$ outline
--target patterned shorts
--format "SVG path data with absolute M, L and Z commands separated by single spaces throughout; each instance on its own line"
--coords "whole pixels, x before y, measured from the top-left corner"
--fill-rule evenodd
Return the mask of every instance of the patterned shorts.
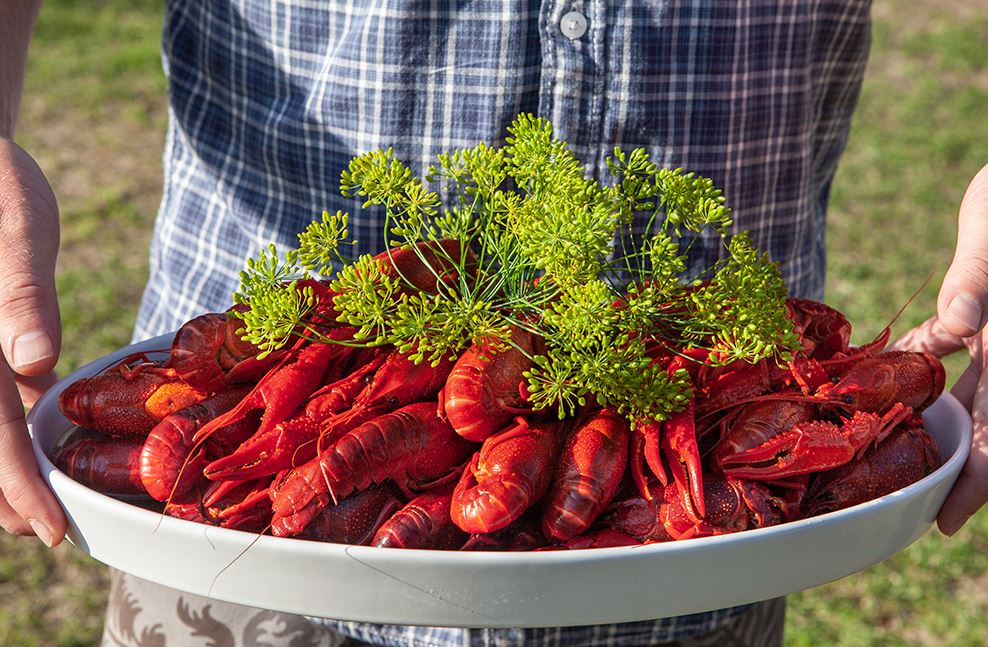
M 259 609 L 213 600 L 167 588 L 114 570 L 101 647 L 354 647 L 372 644 L 348 637 L 335 628 L 301 616 Z M 760 603 L 708 633 L 667 642 L 629 642 L 627 636 L 619 640 L 599 640 L 592 643 L 554 642 L 569 647 L 625 647 L 648 644 L 668 647 L 781 647 L 783 643 L 785 598 L 779 598 Z M 464 630 L 456 642 L 434 642 L 426 640 L 413 640 L 406 643 L 415 647 L 450 647 L 454 645 L 496 647 L 531 645 L 530 641 L 517 642 L 519 632 L 509 632 L 511 637 L 501 637 L 498 630 Z

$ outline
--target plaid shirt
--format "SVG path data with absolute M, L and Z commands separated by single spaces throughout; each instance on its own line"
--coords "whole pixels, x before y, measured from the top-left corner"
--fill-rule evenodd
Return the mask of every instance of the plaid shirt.
M 165 189 L 152 243 L 150 279 L 139 315 L 135 339 L 175 330 L 190 317 L 229 306 L 244 261 L 272 241 L 283 247 L 296 245 L 296 234 L 323 210 L 347 209 L 361 252 L 381 247 L 381 212 L 363 210 L 338 194 L 340 173 L 352 156 L 383 145 L 420 173 L 443 151 L 488 142 L 503 144 L 506 127 L 520 111 L 550 118 L 556 131 L 598 177 L 606 174 L 604 159 L 614 146 L 647 148 L 663 165 L 690 169 L 713 179 L 733 206 L 736 228 L 750 230 L 754 242 L 780 264 L 791 293 L 818 299 L 823 293 L 825 214 L 830 184 L 846 140 L 867 57 L 870 28 L 868 0 L 713 1 L 691 0 L 415 0 L 290 0 L 170 0 L 166 12 L 163 57 L 169 84 L 170 123 L 164 160 Z M 655 641 L 706 631 L 739 612 L 730 611 L 601 628 L 471 633 L 476 644 L 616 645 Z M 464 634 L 450 630 L 378 628 L 345 624 L 351 635 L 403 645 L 467 644 Z M 720 241 L 710 237 L 694 245 L 690 262 L 705 268 L 722 252 Z

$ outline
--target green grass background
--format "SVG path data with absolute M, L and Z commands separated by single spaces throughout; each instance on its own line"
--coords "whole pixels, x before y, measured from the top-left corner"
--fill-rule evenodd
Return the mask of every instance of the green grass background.
M 956 211 L 968 181 L 988 159 L 988 4 L 978 0 L 875 0 L 874 48 L 851 138 L 834 186 L 828 238 L 828 300 L 854 321 L 856 343 L 874 337 L 932 273 L 930 281 L 893 328 L 899 334 L 933 313 L 937 288 L 951 258 L 956 231 Z M 127 343 L 146 273 L 147 247 L 161 183 L 160 159 L 166 115 L 165 92 L 158 51 L 162 14 L 160 0 L 50 0 L 44 7 L 33 42 L 18 137 L 48 173 L 60 201 L 63 227 L 58 279 L 64 331 L 61 373 Z M 786 645 L 983 645 L 988 643 L 988 513 L 981 512 L 952 539 L 932 531 L 906 551 L 866 571 L 790 597 Z M 105 569 L 67 544 L 49 552 L 36 539 L 0 536 L 0 645 L 93 645 L 100 635 L 107 580 Z M 959 358 L 948 365 L 954 378 L 964 366 Z M 772 565 L 766 563 L 764 577 L 772 577 Z

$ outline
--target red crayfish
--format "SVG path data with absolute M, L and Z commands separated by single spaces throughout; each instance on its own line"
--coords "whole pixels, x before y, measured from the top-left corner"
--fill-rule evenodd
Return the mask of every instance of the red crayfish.
M 926 353 L 882 352 L 889 332 L 860 347 L 850 347 L 850 325 L 840 312 L 816 302 L 790 298 L 787 310 L 803 346 L 788 363 L 711 363 L 709 348 L 657 354 L 655 362 L 671 375 L 687 372 L 695 396 L 665 420 L 628 421 L 614 409 L 588 402 L 575 418 L 559 421 L 531 409 L 523 376 L 541 350 L 541 339 L 518 328 L 503 348 L 477 344 L 452 358 L 416 364 L 393 348 L 360 348 L 350 343 L 355 329 L 327 324 L 330 337 L 344 344 L 302 342 L 259 361 L 257 349 L 236 336 L 239 321 L 227 312 L 193 318 L 179 331 L 165 362 L 134 355 L 103 373 L 70 386 L 59 401 L 68 419 L 91 432 L 75 436 L 58 451 L 56 464 L 74 478 L 116 497 L 145 495 L 165 503 L 165 513 L 216 525 L 314 540 L 396 547 L 456 550 L 525 550 L 576 549 L 686 539 L 781 523 L 853 505 L 903 487 L 937 468 L 940 458 L 918 415 L 942 393 L 945 377 L 941 362 Z M 450 277 L 421 269 L 418 255 L 407 250 L 376 258 L 428 292 Z M 459 248 L 443 247 L 443 253 L 459 262 Z M 328 323 L 332 318 L 331 299 L 323 306 Z

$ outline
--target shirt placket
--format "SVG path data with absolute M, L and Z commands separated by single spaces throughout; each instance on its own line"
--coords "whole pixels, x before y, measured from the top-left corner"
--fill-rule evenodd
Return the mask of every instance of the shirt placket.
M 542 66 L 540 86 L 539 115 L 551 120 L 557 137 L 566 141 L 577 157 L 589 164 L 594 163 L 599 140 L 604 100 L 604 92 L 606 9 L 605 0 L 545 0 L 541 6 L 539 24 L 542 49 Z M 592 168 L 594 174 L 600 169 Z

